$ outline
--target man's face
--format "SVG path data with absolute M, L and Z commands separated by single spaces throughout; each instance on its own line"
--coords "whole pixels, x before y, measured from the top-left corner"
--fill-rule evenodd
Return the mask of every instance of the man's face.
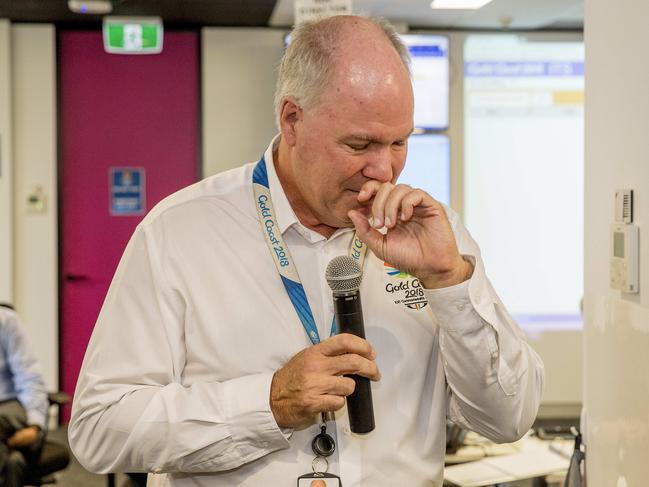
M 347 214 L 349 210 L 362 208 L 357 199 L 361 186 L 368 181 L 395 182 L 404 166 L 407 152 L 407 140 L 413 128 L 413 98 L 410 80 L 405 71 L 390 79 L 368 80 L 365 72 L 356 80 L 344 79 L 330 86 L 323 95 L 319 104 L 309 110 L 301 110 L 295 125 L 295 144 L 293 150 L 293 182 L 306 211 L 310 213 L 315 222 L 335 228 L 352 226 Z M 363 210 L 369 217 L 369 206 Z

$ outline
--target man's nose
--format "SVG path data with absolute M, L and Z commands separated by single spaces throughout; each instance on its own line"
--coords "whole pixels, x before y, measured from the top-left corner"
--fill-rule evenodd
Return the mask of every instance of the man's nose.
M 369 159 L 362 173 L 366 178 L 376 180 L 380 182 L 391 182 L 394 176 L 393 165 L 393 155 L 389 148 L 381 148 L 380 150 L 372 151 L 372 153 L 368 154 Z

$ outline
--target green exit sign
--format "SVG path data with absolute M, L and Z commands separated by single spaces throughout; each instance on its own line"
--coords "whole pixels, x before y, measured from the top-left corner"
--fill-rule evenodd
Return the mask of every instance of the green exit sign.
M 162 52 L 163 42 L 163 25 L 161 18 L 143 18 L 113 17 L 104 17 L 103 24 L 103 32 L 104 48 L 106 52 L 120 54 L 156 54 Z

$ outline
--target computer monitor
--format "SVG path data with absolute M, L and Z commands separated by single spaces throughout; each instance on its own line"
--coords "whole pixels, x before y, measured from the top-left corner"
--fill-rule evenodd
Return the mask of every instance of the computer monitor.
M 399 177 L 398 182 L 422 189 L 439 201 L 450 206 L 450 144 L 449 139 L 446 135 L 438 134 L 417 134 L 410 136 L 408 144 L 408 154 L 405 167 Z
M 400 36 L 411 55 L 412 78 L 415 100 L 414 124 L 416 128 L 426 131 L 440 131 L 448 129 L 449 120 L 449 38 L 439 35 L 421 35 L 409 34 Z

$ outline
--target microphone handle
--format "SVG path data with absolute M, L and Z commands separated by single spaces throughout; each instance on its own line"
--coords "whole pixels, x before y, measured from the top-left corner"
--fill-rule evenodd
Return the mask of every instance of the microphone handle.
M 370 379 L 355 374 L 345 375 L 352 378 L 355 382 L 355 391 L 347 397 L 347 405 L 351 432 L 362 434 L 371 432 L 375 426 Z M 334 295 L 334 305 L 337 325 L 339 333 L 348 333 L 365 338 L 362 310 L 359 291 L 349 295 L 339 296 Z

